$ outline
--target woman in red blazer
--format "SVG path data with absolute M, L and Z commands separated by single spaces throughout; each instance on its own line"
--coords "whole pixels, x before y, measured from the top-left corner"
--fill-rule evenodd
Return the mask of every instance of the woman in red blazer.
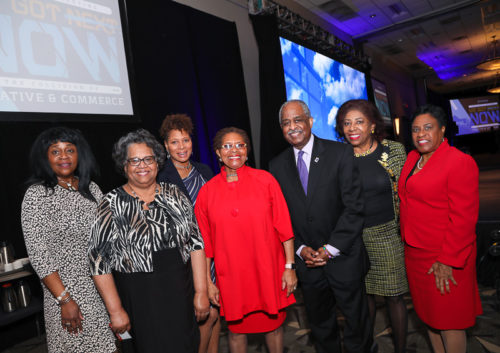
M 478 216 L 479 203 L 478 188 L 478 167 L 471 157 L 450 146 L 444 136 L 446 120 L 446 113 L 440 108 L 429 104 L 416 109 L 412 126 L 412 137 L 416 150 L 410 152 L 399 179 L 400 211 L 401 232 L 405 246 L 405 259 L 409 285 L 416 313 L 428 327 L 428 332 L 434 352 L 466 352 L 466 338 L 465 329 L 474 325 L 476 316 L 482 313 L 476 279 L 476 239 L 475 228 Z

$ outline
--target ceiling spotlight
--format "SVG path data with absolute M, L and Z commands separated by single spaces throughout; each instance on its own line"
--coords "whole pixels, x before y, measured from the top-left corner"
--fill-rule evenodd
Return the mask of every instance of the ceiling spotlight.
M 493 51 L 493 55 L 491 57 L 484 61 L 480 63 L 476 66 L 478 69 L 485 70 L 500 70 L 500 57 L 498 57 L 496 51 L 496 47 L 497 43 L 496 36 L 492 36 Z

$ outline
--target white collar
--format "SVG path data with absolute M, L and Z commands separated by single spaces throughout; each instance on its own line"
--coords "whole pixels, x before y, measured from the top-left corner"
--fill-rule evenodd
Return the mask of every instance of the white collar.
M 313 136 L 312 132 L 309 140 L 306 144 L 301 150 L 310 157 L 312 155 L 312 151 L 314 142 L 314 134 Z M 294 147 L 293 148 L 295 156 L 297 156 L 300 150 Z

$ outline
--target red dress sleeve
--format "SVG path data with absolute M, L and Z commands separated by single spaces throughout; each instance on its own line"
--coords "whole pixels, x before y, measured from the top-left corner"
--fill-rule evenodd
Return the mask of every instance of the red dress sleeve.
M 478 169 L 474 160 L 469 156 L 464 154 L 460 154 L 456 161 L 455 166 L 449 174 L 447 183 L 448 193 L 449 214 L 448 225 L 442 247 L 442 251 L 437 260 L 442 263 L 453 267 L 460 268 L 464 267 L 472 249 L 471 245 L 476 241 L 475 227 L 477 222 L 479 207 L 478 178 Z

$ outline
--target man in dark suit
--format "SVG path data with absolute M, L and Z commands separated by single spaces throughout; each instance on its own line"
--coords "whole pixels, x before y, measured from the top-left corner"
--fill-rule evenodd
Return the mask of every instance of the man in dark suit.
M 353 151 L 350 145 L 322 139 L 311 134 L 313 119 L 306 104 L 298 100 L 292 100 L 283 104 L 280 110 L 280 123 L 284 137 L 292 146 L 284 151 L 270 162 L 270 171 L 280 184 L 289 208 L 295 237 L 295 248 L 297 256 L 297 274 L 301 283 L 305 306 L 317 352 L 341 352 L 341 348 L 337 325 L 336 310 L 337 303 L 345 317 L 344 346 L 347 352 L 354 353 L 370 352 L 372 341 L 364 283 L 364 278 L 369 265 L 362 238 L 363 212 L 359 174 L 353 160 Z

